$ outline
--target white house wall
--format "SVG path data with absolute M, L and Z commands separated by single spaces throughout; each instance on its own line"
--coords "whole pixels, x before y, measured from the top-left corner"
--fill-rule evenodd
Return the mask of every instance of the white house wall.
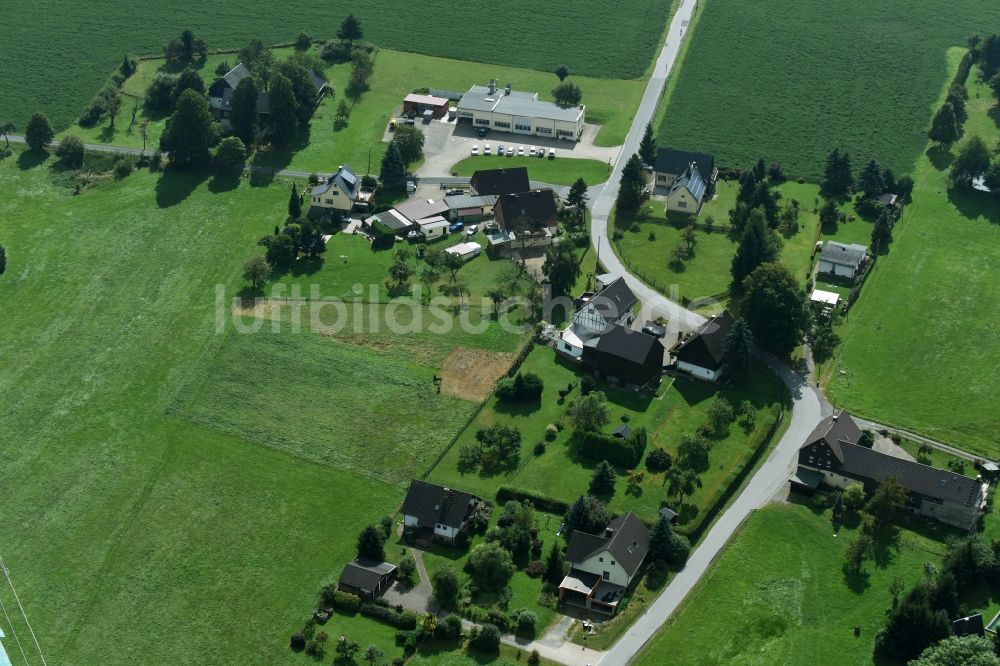
M 689 373 L 697 377 L 705 380 L 714 382 L 720 374 L 720 372 L 715 371 L 685 362 L 679 360 L 677 364 L 678 369 Z
M 608 581 L 614 584 L 627 587 L 630 581 L 628 574 L 609 552 L 605 550 L 580 563 L 574 563 L 573 566 L 578 569 L 602 577 L 606 570 L 609 574 Z

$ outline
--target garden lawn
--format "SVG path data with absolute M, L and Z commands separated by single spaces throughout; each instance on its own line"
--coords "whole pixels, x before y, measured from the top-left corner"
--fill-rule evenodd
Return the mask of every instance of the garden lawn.
M 362 22 L 366 41 L 397 50 L 408 59 L 425 53 L 473 62 L 487 59 L 500 65 L 493 76 L 503 81 L 511 68 L 529 68 L 548 73 L 564 62 L 574 75 L 634 79 L 647 73 L 671 16 L 673 0 L 630 0 L 626 11 L 609 12 L 601 0 L 562 0 L 542 6 L 527 0 L 516 0 L 500 7 L 479 0 L 457 12 L 453 4 L 428 2 L 404 12 L 393 0 L 348 3 L 328 11 L 315 12 L 315 4 L 304 0 L 276 4 L 257 1 L 243 6 L 244 11 L 232 12 L 220 1 L 143 8 L 141 29 L 137 29 L 132 5 L 122 0 L 112 0 L 81 14 L 66 0 L 47 3 L 19 2 L 5 8 L 5 20 L 12 27 L 0 56 L 0 73 L 7 86 L 0 116 L 14 118 L 22 126 L 33 111 L 43 110 L 62 128 L 75 119 L 125 53 L 160 53 L 165 41 L 189 27 L 213 49 L 238 49 L 255 37 L 267 43 L 291 42 L 302 29 L 320 37 L 333 38 L 343 18 L 352 11 Z M 535 27 L 513 39 L 504 27 L 523 25 L 527 15 Z M 489 20 L 454 29 L 463 16 L 489 16 Z M 549 91 L 556 80 L 551 74 L 541 91 Z M 406 90 L 422 85 L 414 82 Z M 59 67 L 45 66 L 58 61 Z
M 0 529 L 6 536 L 3 558 L 50 663 L 296 663 L 287 642 L 314 605 L 319 585 L 334 578 L 353 551 L 359 528 L 399 505 L 401 488 L 306 461 L 179 418 L 174 409 L 190 382 L 225 351 L 227 336 L 215 334 L 215 285 L 237 290 L 242 259 L 285 213 L 286 188 L 254 188 L 241 181 L 231 191 L 214 191 L 215 179 L 140 171 L 117 183 L 109 179 L 75 198 L 46 164 L 16 151 L 0 163 L 0 238 L 7 249 L 8 266 L 0 281 L 4 325 L 0 327 L 0 392 L 13 398 L 0 404 L 1 483 L 6 490 Z M 289 431 L 296 429 L 295 403 L 301 396 L 286 393 Z M 261 392 L 276 391 L 271 378 L 260 376 Z
M 511 157 L 487 156 L 467 157 L 452 168 L 460 176 L 470 176 L 476 171 L 481 169 L 527 167 L 530 180 L 553 185 L 572 185 L 578 178 L 582 178 L 589 187 L 606 181 L 608 177 L 608 165 L 598 160 L 586 159 L 578 159 L 566 156 L 566 151 L 560 151 L 561 155 L 555 159 L 520 156 Z
M 669 91 L 657 133 L 658 144 L 713 153 L 721 165 L 749 167 L 758 157 L 781 162 L 790 174 L 819 182 L 828 152 L 838 146 L 853 155 L 856 170 L 872 157 L 901 175 L 911 171 L 926 142 L 926 134 L 942 83 L 949 75 L 945 55 L 948 48 L 964 44 L 968 35 L 1000 24 L 1000 5 L 973 0 L 930 0 L 873 2 L 850 0 L 836 4 L 836 11 L 820 0 L 779 0 L 749 4 L 738 0 L 719 0 L 702 4 L 684 59 L 674 76 L 678 83 Z M 766 44 L 757 36 L 767 34 Z
M 931 148 L 918 162 L 912 203 L 905 208 L 887 255 L 880 258 L 865 284 L 860 298 L 838 331 L 844 341 L 836 359 L 828 364 L 823 376 L 830 398 L 869 419 L 895 425 L 992 458 L 1000 456 L 996 435 L 1000 425 L 996 404 L 1000 396 L 1000 386 L 995 369 L 1000 358 L 1000 325 L 992 314 L 1000 310 L 1000 293 L 992 286 L 1000 265 L 1000 206 L 995 198 L 980 192 L 948 191 L 946 168 L 958 146 L 948 155 Z M 970 106 L 970 125 L 988 129 L 987 144 L 994 144 L 1000 132 L 982 119 L 986 105 Z M 961 54 L 957 49 L 950 60 L 954 69 Z
M 946 550 L 942 543 L 905 529 L 901 531 L 901 546 L 883 564 L 867 563 L 868 582 L 852 590 L 841 572 L 846 546 L 855 536 L 855 530 L 843 528 L 835 536 L 828 513 L 820 513 L 800 504 L 771 505 L 754 513 L 666 626 L 660 630 L 637 659 L 637 664 L 760 664 L 871 664 L 874 635 L 882 625 L 891 600 L 888 588 L 892 579 L 901 578 L 908 589 L 922 577 L 924 562 L 938 562 Z M 860 627 L 860 636 L 853 635 L 855 626 Z

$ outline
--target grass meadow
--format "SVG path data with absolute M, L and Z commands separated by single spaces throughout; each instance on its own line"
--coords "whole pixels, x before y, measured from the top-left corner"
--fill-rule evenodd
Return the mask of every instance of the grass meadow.
M 258 2 L 237 11 L 218 1 L 144 8 L 140 25 L 131 5 L 121 0 L 106 0 L 83 11 L 63 0 L 39 4 L 18 0 L 5 9 L 5 22 L 11 27 L 0 55 L 0 71 L 7 86 L 0 114 L 24 123 L 33 111 L 45 111 L 58 127 L 68 127 L 125 54 L 158 54 L 166 41 L 187 27 L 206 40 L 210 49 L 235 49 L 258 37 L 266 43 L 291 42 L 301 30 L 319 37 L 333 37 L 343 18 L 351 11 L 362 21 L 367 41 L 403 52 L 475 62 L 487 60 L 498 64 L 491 70 L 501 75 L 511 67 L 549 72 L 563 62 L 577 75 L 621 79 L 638 79 L 647 71 L 669 20 L 673 0 L 630 0 L 627 11 L 609 12 L 606 4 L 597 0 L 562 1 L 543 5 L 522 0 L 498 6 L 480 1 L 460 7 L 439 1 L 404 7 L 390 0 L 380 0 L 321 10 L 304 0 L 278 4 Z M 514 30 L 530 15 L 530 28 L 522 32 Z M 405 91 L 421 85 L 413 82 Z
M 993 458 L 1000 456 L 997 434 L 1000 424 L 996 407 L 1000 389 L 995 370 L 1000 357 L 1000 327 L 992 314 L 1000 310 L 1000 293 L 992 286 L 1000 265 L 1000 206 L 988 194 L 947 190 L 947 168 L 960 146 L 955 146 L 949 154 L 931 148 L 917 162 L 913 202 L 905 208 L 887 255 L 881 257 L 839 332 L 844 341 L 837 358 L 827 363 L 822 375 L 832 399 L 871 419 L 899 426 Z M 992 145 L 1000 135 L 1000 129 L 988 113 L 994 104 L 982 86 L 972 85 L 970 92 L 968 136 L 974 131 Z M 951 58 L 953 67 L 961 55 L 956 49 Z
M 900 174 L 910 172 L 926 144 L 926 134 L 942 82 L 949 76 L 946 60 L 947 48 L 963 45 L 967 36 L 1000 24 L 1000 5 L 972 0 L 932 0 L 873 2 L 850 0 L 836 4 L 836 11 L 820 0 L 778 0 L 750 3 L 733 0 L 717 0 L 702 4 L 688 49 L 660 115 L 657 136 L 659 144 L 714 153 L 722 165 L 749 166 L 759 157 L 780 161 L 790 174 L 819 182 L 828 151 L 838 146 L 853 155 L 857 169 L 871 157 Z
M 924 562 L 938 562 L 947 550 L 938 535 L 932 538 L 903 528 L 898 548 L 889 548 L 882 560 L 867 563 L 868 578 L 865 584 L 850 586 L 842 573 L 844 553 L 856 530 L 843 527 L 835 535 L 828 512 L 820 513 L 802 504 L 770 505 L 754 513 L 677 612 L 638 656 L 636 663 L 649 666 L 667 663 L 681 665 L 745 664 L 750 665 L 871 664 L 874 638 L 892 601 L 888 589 L 892 579 L 901 578 L 908 589 L 922 577 Z M 854 626 L 860 627 L 860 636 L 854 637 Z
M 492 168 L 528 167 L 530 180 L 557 185 L 571 185 L 579 178 L 583 178 L 589 187 L 604 182 L 608 179 L 608 164 L 597 160 L 560 157 L 553 159 L 541 159 L 528 156 L 522 157 L 477 156 L 464 159 L 452 168 L 459 176 L 471 176 L 476 170 Z

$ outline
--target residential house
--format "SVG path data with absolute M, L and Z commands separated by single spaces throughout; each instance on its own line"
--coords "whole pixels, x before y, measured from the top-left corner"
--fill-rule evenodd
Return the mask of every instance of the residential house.
M 632 388 L 640 388 L 652 383 L 657 383 L 663 372 L 664 348 L 660 340 L 650 335 L 616 324 L 610 326 L 599 338 L 595 346 L 584 348 L 582 362 L 592 366 L 597 376 L 609 382 Z
M 373 601 L 381 596 L 394 583 L 397 573 L 397 567 L 393 564 L 358 558 L 345 566 L 338 580 L 338 590 L 355 594 L 366 601 Z
M 414 224 L 419 224 L 421 221 L 436 217 L 447 216 L 450 210 L 448 205 L 445 201 L 425 198 L 414 197 L 395 206 L 395 211 Z
M 708 381 L 717 381 L 724 373 L 723 365 L 725 346 L 725 339 L 734 324 L 734 320 L 728 310 L 724 310 L 709 320 L 694 334 L 681 341 L 672 351 L 678 370 Z
M 667 148 L 660 148 L 652 165 L 654 174 L 654 187 L 669 190 L 674 183 L 688 172 L 692 164 L 696 166 L 700 175 L 709 187 L 713 186 L 717 178 L 718 172 L 712 155 L 690 151 Z
M 508 194 L 516 194 L 529 191 L 530 187 L 527 167 L 518 167 L 516 168 L 506 168 L 475 171 L 470 181 L 470 185 L 473 191 L 479 196 L 490 195 L 496 196 Z
M 845 244 L 834 241 L 826 241 L 820 253 L 818 272 L 853 279 L 858 275 L 867 257 L 867 246 L 856 244 Z
M 310 206 L 307 212 L 308 217 L 315 219 L 334 213 L 347 213 L 353 209 L 360 192 L 360 179 L 346 166 L 341 165 L 338 170 L 325 181 L 312 188 L 310 192 Z
M 556 199 L 552 189 L 541 189 L 517 193 L 500 195 L 494 208 L 494 214 L 498 230 L 488 236 L 490 247 L 493 251 L 503 253 L 547 246 L 556 234 L 558 222 Z
M 404 530 L 415 535 L 418 541 L 429 542 L 434 539 L 453 544 L 459 535 L 465 529 L 467 519 L 473 514 L 480 504 L 480 499 L 467 493 L 419 480 L 412 480 L 402 506 Z
M 568 327 L 561 332 L 556 344 L 556 350 L 575 360 L 581 360 L 584 354 L 584 349 L 596 347 L 602 335 L 613 325 L 629 327 L 634 319 L 634 308 L 638 301 L 624 279 L 614 274 L 603 274 L 595 278 L 599 291 L 585 294 L 577 301 L 578 309 Z
M 231 115 L 231 99 L 237 85 L 245 78 L 250 75 L 250 71 L 240 62 L 221 77 L 212 83 L 208 90 L 209 104 L 214 118 L 227 130 L 231 127 L 229 119 Z M 315 104 L 318 104 L 327 90 L 327 82 L 315 70 L 309 69 L 308 72 L 310 80 L 316 90 Z M 257 112 L 263 126 L 267 119 L 270 114 L 269 93 L 263 90 L 258 93 L 257 106 Z
M 486 128 L 511 133 L 577 141 L 583 133 L 585 119 L 585 105 L 564 107 L 550 102 L 539 100 L 537 93 L 514 91 L 510 82 L 502 90 L 498 89 L 496 80 L 491 80 L 487 86 L 474 85 L 461 98 L 456 107 L 458 122 L 470 123 L 477 128 Z
M 484 218 L 493 216 L 494 207 L 498 199 L 498 195 L 473 195 L 463 194 L 461 195 L 452 195 L 444 197 L 444 201 L 449 206 L 450 217 L 454 222 L 473 223 L 478 222 Z
M 571 568 L 559 586 L 560 601 L 611 615 L 615 613 L 620 601 L 633 581 L 648 552 L 648 529 L 633 513 L 629 512 L 624 515 L 613 519 L 602 535 L 594 535 L 577 530 L 573 531 L 565 554 Z
M 410 93 L 404 98 L 403 105 L 403 113 L 419 116 L 424 115 L 426 111 L 431 111 L 431 118 L 440 118 L 447 115 L 449 107 L 449 99 L 429 95 Z
M 867 493 L 873 493 L 884 480 L 890 476 L 897 477 L 908 493 L 907 508 L 912 512 L 964 530 L 973 530 L 985 506 L 987 484 L 969 477 L 877 451 L 859 444 L 862 430 L 844 409 L 822 421 L 800 449 L 798 462 L 800 470 L 818 472 L 824 484 L 842 488 L 853 482 L 861 482 Z
M 692 162 L 687 171 L 672 184 L 666 198 L 665 208 L 666 212 L 674 212 L 695 215 L 699 213 L 702 205 L 708 194 L 708 185 L 702 176 L 696 164 Z
M 986 630 L 985 629 L 983 617 L 981 613 L 977 613 L 969 616 L 954 620 L 951 624 L 953 634 L 958 637 L 973 635 L 974 636 L 985 637 Z

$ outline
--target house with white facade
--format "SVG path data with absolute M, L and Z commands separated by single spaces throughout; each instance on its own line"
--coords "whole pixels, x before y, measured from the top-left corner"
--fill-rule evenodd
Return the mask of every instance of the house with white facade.
M 414 536 L 418 542 L 428 543 L 434 539 L 450 543 L 454 543 L 459 534 L 466 528 L 466 522 L 479 506 L 480 499 L 468 493 L 414 479 L 411 483 L 401 509 L 403 516 L 404 531 Z
M 856 244 L 845 244 L 834 241 L 826 241 L 820 253 L 818 272 L 852 279 L 859 274 L 860 270 L 867 258 L 867 246 Z
M 585 347 L 596 347 L 602 335 L 613 325 L 629 327 L 634 319 L 634 306 L 639 301 L 623 279 L 618 274 L 601 274 L 595 278 L 598 292 L 585 294 L 577 300 L 578 309 L 568 327 L 561 332 L 555 348 L 565 355 L 577 360 L 583 357 Z
M 692 163 L 696 165 L 701 176 L 709 185 L 714 185 L 718 172 L 712 155 L 692 151 L 680 150 L 667 147 L 658 149 L 657 154 L 652 166 L 654 174 L 653 180 L 655 188 L 668 190 L 673 186 L 674 182 L 682 177 L 688 170 Z
M 665 209 L 668 213 L 672 212 L 697 215 L 708 195 L 708 184 L 701 174 L 696 164 L 692 162 L 682 176 L 673 182 L 666 197 Z
M 308 213 L 309 218 L 317 218 L 334 211 L 342 213 L 352 211 L 360 192 L 360 180 L 347 166 L 341 165 L 336 173 L 323 182 L 312 188 L 310 192 L 310 207 Z
M 677 370 L 708 381 L 716 381 L 725 373 L 723 367 L 725 339 L 734 324 L 734 320 L 728 310 L 724 310 L 710 319 L 695 333 L 680 342 L 672 351 L 676 364 Z
M 907 509 L 912 512 L 964 530 L 973 530 L 986 505 L 988 485 L 980 480 L 891 455 L 860 445 L 862 430 L 847 411 L 841 410 L 820 423 L 800 449 L 798 461 L 798 470 L 792 480 L 792 487 L 797 490 L 812 491 L 820 483 L 843 489 L 852 482 L 862 483 L 867 494 L 874 493 L 882 482 L 891 477 L 896 477 L 907 492 Z
M 612 615 L 634 579 L 648 552 L 648 529 L 633 513 L 629 512 L 611 521 L 602 534 L 595 535 L 577 530 L 573 531 L 566 550 L 566 558 L 571 568 L 559 586 L 559 601 L 579 606 L 594 611 Z
M 509 82 L 504 89 L 499 89 L 495 80 L 491 80 L 487 86 L 474 85 L 462 97 L 456 106 L 458 122 L 470 122 L 475 127 L 519 134 L 574 141 L 578 141 L 584 129 L 585 105 L 566 107 L 538 99 L 538 94 L 513 90 Z

